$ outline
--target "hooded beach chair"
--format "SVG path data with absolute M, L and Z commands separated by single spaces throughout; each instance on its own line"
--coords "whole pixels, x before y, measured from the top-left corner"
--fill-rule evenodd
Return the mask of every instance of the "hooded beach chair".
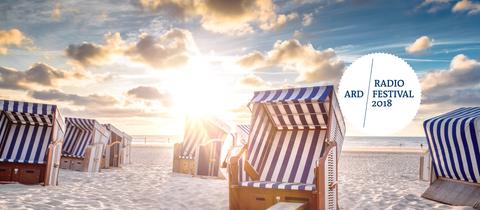
M 231 158 L 229 168 L 229 201 L 230 209 L 266 209 L 278 204 L 297 203 L 304 209 L 337 209 L 337 163 L 341 149 L 345 132 L 343 117 L 336 98 L 333 86 L 298 88 L 255 92 L 253 97 L 249 104 L 252 114 L 248 143 L 245 152 L 238 156 Z
M 124 164 L 123 163 L 124 157 L 123 158 L 124 152 L 123 153 L 124 144 L 125 146 L 130 139 L 131 142 L 131 137 L 119 129 L 114 126 L 110 124 L 104 124 L 104 125 L 110 132 L 110 136 L 107 142 L 106 148 L 104 152 L 103 159 L 103 168 L 115 167 L 119 167 Z
M 245 124 L 238 124 L 240 125 L 236 125 L 235 142 L 237 147 L 239 145 L 243 145 L 247 144 L 250 130 L 250 126 Z
M 250 126 L 245 124 L 239 124 L 235 126 L 235 130 L 233 134 L 234 139 L 233 140 L 233 145 L 228 150 L 228 152 L 224 161 L 224 162 L 226 168 L 226 164 L 228 164 L 231 157 L 236 156 L 241 153 L 246 149 L 245 146 L 247 143 L 250 130 Z
M 450 112 L 424 121 L 424 127 L 430 150 L 432 169 L 429 188 L 421 195 L 425 198 L 452 205 L 469 206 L 480 208 L 480 107 L 469 107 L 467 108 L 460 108 Z
M 52 105 L 24 102 L 4 100 L 0 100 L 0 182 L 6 183 L 15 182 L 26 184 L 32 184 L 57 185 L 61 152 L 65 128 L 65 125 L 59 110 L 56 105 Z
M 78 171 L 95 172 L 99 172 L 101 167 L 101 158 L 107 142 L 110 136 L 110 132 L 102 125 L 93 119 L 73 118 L 65 118 L 66 126 L 65 142 L 63 148 L 61 167 L 63 169 L 69 169 Z
M 178 143 L 174 145 L 173 172 L 205 176 L 220 176 L 219 170 L 221 162 L 220 158 L 223 142 L 229 134 L 230 128 L 225 122 L 213 117 L 196 117 L 188 116 L 185 125 L 184 139 L 182 143 Z

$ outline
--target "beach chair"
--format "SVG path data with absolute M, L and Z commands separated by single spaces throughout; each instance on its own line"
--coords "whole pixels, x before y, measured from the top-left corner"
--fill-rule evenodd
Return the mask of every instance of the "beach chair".
M 65 118 L 66 126 L 65 142 L 63 146 L 62 158 L 60 167 L 63 169 L 69 169 L 78 171 L 93 172 L 99 172 L 101 167 L 101 161 L 103 152 L 106 144 L 110 136 L 110 132 L 102 125 L 93 119 L 73 118 Z
M 248 138 L 250 130 L 250 126 L 245 124 L 238 124 L 240 125 L 236 125 L 235 141 L 236 145 L 234 146 L 244 145 L 248 143 Z
M 480 107 L 465 107 L 425 120 L 423 124 L 430 150 L 432 169 L 429 188 L 421 195 L 425 198 L 452 205 L 469 206 L 480 208 Z
M 336 98 L 333 86 L 318 86 L 312 87 L 298 88 L 255 92 L 249 106 L 252 111 L 251 123 L 248 143 L 243 154 L 231 158 L 229 168 L 229 205 L 231 210 L 242 209 L 277 209 L 290 203 L 301 203 L 301 209 L 338 209 L 337 163 L 341 149 L 345 132 L 343 117 Z
M 208 176 L 212 176 L 216 177 L 222 175 L 219 172 L 221 161 L 220 159 L 223 142 L 230 133 L 230 127 L 222 121 L 213 117 L 197 117 L 187 116 L 185 125 L 184 142 L 174 144 L 173 172 L 195 175 Z
M 222 167 L 220 168 L 225 168 L 225 172 L 229 169 L 227 168 L 231 157 L 236 156 L 237 156 L 245 150 L 246 143 L 247 145 L 250 128 L 250 126 L 246 124 L 237 124 L 235 127 L 234 133 L 232 133 L 233 138 L 233 142 L 231 146 L 226 150 L 228 150 L 224 158 L 222 158 Z
M 123 145 L 126 144 L 126 141 L 130 141 L 127 139 L 128 137 L 131 142 L 131 137 L 114 126 L 110 124 L 104 124 L 108 131 L 109 130 L 111 135 L 110 136 L 107 142 L 106 148 L 104 152 L 103 159 L 103 168 L 118 167 L 120 167 L 123 163 L 122 157 L 123 153 L 122 148 L 123 150 Z
M 121 159 L 120 161 L 121 165 L 127 165 L 131 163 L 131 151 L 132 137 L 124 132 L 123 141 L 121 151 Z
M 65 125 L 57 105 L 53 105 L 24 102 L 4 100 L 0 100 L 0 183 L 7 183 L 37 184 L 52 185 L 57 185 L 61 152 L 65 129 Z

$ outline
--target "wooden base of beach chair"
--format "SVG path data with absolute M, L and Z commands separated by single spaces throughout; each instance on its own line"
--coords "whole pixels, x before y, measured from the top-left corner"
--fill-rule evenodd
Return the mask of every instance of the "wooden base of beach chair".
M 237 174 L 239 169 L 237 164 L 240 157 L 232 157 L 230 162 L 229 183 L 229 202 L 230 210 L 259 209 L 266 209 L 274 205 L 279 202 L 293 202 L 304 203 L 302 209 L 310 209 L 312 210 L 323 209 L 334 210 L 338 208 L 337 165 L 337 148 L 335 144 L 332 144 L 325 148 L 325 154 L 318 160 L 318 164 L 315 169 L 316 185 L 316 191 L 277 189 L 271 189 L 251 187 L 239 186 L 235 180 L 238 180 Z M 253 178 L 253 176 L 249 175 L 251 178 L 257 180 L 257 178 Z
M 177 161 L 177 169 L 173 172 L 179 173 L 195 175 L 195 161 L 190 159 L 180 159 L 180 157 Z
M 174 145 L 173 160 L 173 167 L 172 165 L 173 172 L 178 173 L 188 174 L 195 175 L 195 161 L 192 159 L 187 159 L 179 158 L 182 150 L 182 144 L 178 143 Z
M 78 171 L 86 171 L 87 166 L 86 168 L 84 161 L 84 158 L 63 157 L 62 156 L 61 161 L 60 168 L 65 169 L 73 170 Z
M 480 208 L 480 184 L 478 184 L 461 181 L 444 178 L 439 178 L 429 185 L 431 186 L 422 194 L 422 197 L 439 202 L 451 205 L 460 206 L 471 206 L 476 208 Z
M 268 210 L 304 210 L 306 206 L 306 204 L 305 203 L 301 203 L 285 202 L 279 202 L 267 209 Z
M 0 183 L 15 183 L 17 182 L 23 184 L 39 184 L 44 182 L 46 169 L 46 164 L 32 164 L 14 163 L 10 163 L 0 162 Z
M 275 189 L 270 189 L 250 187 L 234 186 L 230 190 L 230 210 L 252 210 L 267 209 L 273 206 L 278 202 L 301 203 L 303 207 L 299 209 L 318 209 L 316 205 L 317 201 L 317 194 L 312 191 L 293 190 Z

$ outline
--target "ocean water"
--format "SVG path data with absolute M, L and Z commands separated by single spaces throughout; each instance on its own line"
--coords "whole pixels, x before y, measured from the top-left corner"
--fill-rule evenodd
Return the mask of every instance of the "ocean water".
M 379 147 L 390 147 L 413 148 L 427 148 L 428 146 L 427 142 L 425 137 L 396 137 L 398 136 L 392 137 L 386 137 L 354 136 L 347 136 L 344 141 L 343 148 L 356 148 Z
M 427 148 L 427 143 L 425 137 L 380 137 L 358 136 L 347 136 L 344 141 L 343 148 L 357 148 L 380 147 L 385 147 L 418 148 Z M 133 136 L 133 144 L 138 145 L 146 144 L 161 145 L 169 145 L 178 142 L 182 141 L 180 136 L 172 135 L 153 135 L 143 136 L 139 135 L 137 136 Z

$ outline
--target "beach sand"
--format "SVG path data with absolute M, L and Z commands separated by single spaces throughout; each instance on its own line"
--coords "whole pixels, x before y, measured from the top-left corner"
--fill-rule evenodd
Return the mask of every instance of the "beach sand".
M 106 169 L 99 173 L 93 174 L 65 170 L 61 171 L 58 187 L 28 186 L 16 184 L 0 185 L 0 209 L 228 209 L 228 197 L 227 180 L 209 179 L 171 173 L 172 147 L 157 147 L 135 146 L 132 150 L 132 164 L 119 169 Z M 418 180 L 418 155 L 413 153 L 398 153 L 380 152 L 372 153 L 363 150 L 343 152 L 341 158 L 339 168 L 340 189 L 339 194 L 340 198 L 339 202 L 341 209 L 471 209 L 466 207 L 453 207 L 441 204 L 421 198 L 421 193 L 428 187 L 428 182 Z

